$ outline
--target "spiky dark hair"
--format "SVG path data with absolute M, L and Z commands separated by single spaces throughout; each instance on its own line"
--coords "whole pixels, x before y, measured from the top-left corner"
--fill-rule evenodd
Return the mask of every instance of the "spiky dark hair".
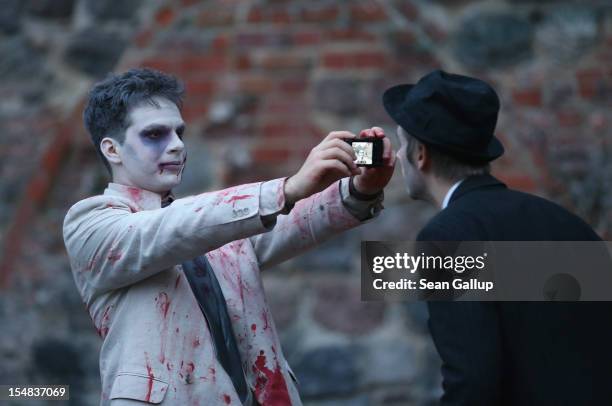
M 95 148 L 112 177 L 110 165 L 100 150 L 100 142 L 105 137 L 115 138 L 121 145 L 125 140 L 125 131 L 129 125 L 128 116 L 130 109 L 143 102 L 149 102 L 155 105 L 154 97 L 162 97 L 174 102 L 180 109 L 184 92 L 184 86 L 180 80 L 173 76 L 159 71 L 147 68 L 135 68 L 121 74 L 112 74 L 92 87 L 83 115 L 84 124 L 89 133 Z

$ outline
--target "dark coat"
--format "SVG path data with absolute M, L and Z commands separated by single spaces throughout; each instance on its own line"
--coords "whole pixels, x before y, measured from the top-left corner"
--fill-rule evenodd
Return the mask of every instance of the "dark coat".
M 430 315 L 429 326 L 434 342 L 443 362 L 442 369 L 444 393 L 441 401 L 442 405 L 490 406 L 499 405 L 525 406 L 530 405 L 597 405 L 612 404 L 612 302 L 469 302 L 429 301 L 428 306 Z M 467 178 L 454 192 L 448 206 L 433 218 L 416 237 L 421 241 L 599 241 L 599 237 L 584 221 L 556 204 L 538 197 L 509 189 L 502 183 L 490 175 L 480 175 Z

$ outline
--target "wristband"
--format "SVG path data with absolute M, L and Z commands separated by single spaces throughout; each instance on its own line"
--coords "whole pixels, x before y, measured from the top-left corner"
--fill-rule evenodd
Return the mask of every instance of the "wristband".
M 354 185 L 354 178 L 355 177 L 351 176 L 349 182 L 349 191 L 350 195 L 354 197 L 355 199 L 365 201 L 369 201 L 375 199 L 380 196 L 383 192 L 382 190 L 377 193 L 373 194 L 365 194 L 358 191 Z

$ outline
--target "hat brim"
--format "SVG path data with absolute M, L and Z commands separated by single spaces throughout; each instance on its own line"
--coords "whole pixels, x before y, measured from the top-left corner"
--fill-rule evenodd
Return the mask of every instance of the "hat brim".
M 392 87 L 386 90 L 383 95 L 383 106 L 391 118 L 401 127 L 412 136 L 424 143 L 432 145 L 459 158 L 476 161 L 488 162 L 498 158 L 503 154 L 505 150 L 502 144 L 496 136 L 493 134 L 490 141 L 485 150 L 476 152 L 447 145 L 436 142 L 423 134 L 421 134 L 420 130 L 410 125 L 410 120 L 406 119 L 405 112 L 401 110 L 402 103 L 405 99 L 408 93 L 414 88 L 415 84 L 400 84 Z

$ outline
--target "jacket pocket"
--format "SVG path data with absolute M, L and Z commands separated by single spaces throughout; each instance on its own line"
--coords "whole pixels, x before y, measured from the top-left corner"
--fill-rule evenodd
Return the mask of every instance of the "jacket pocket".
M 115 378 L 111 390 L 110 399 L 128 399 L 137 400 L 154 404 L 158 404 L 162 402 L 166 394 L 169 385 L 168 382 L 163 381 L 154 377 L 138 373 L 120 372 Z

